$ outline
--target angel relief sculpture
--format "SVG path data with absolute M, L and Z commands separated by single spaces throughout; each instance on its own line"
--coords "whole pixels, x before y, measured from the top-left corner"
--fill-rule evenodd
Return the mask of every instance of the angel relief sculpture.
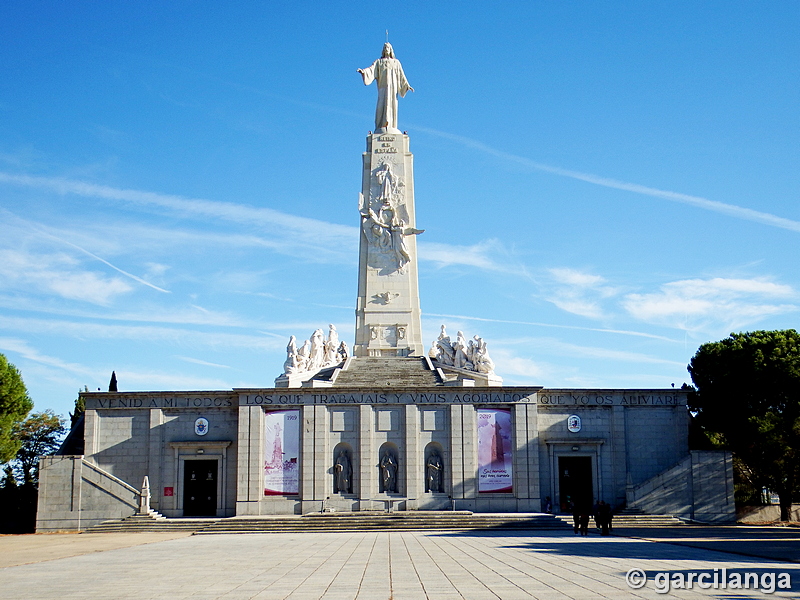
M 403 179 L 396 174 L 390 162 L 382 162 L 373 172 L 372 183 L 369 200 L 362 197 L 361 206 L 362 230 L 373 251 L 370 262 L 371 266 L 378 268 L 391 267 L 402 272 L 411 259 L 405 238 L 410 235 L 417 235 L 425 231 L 406 226 L 408 217 L 404 203 L 405 192 Z

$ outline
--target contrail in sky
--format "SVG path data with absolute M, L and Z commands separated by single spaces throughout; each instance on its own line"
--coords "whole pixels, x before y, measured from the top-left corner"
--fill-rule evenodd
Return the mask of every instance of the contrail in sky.
M 800 222 L 747 208 L 695 196 L 640 185 L 591 174 L 555 167 L 497 149 L 470 138 L 425 127 L 413 126 L 419 131 L 454 141 L 468 147 L 545 172 L 578 180 L 597 185 L 665 199 L 692 205 L 700 208 L 725 214 L 737 218 L 781 228 L 800 233 Z
M 87 250 L 73 243 L 38 229 L 36 230 L 41 234 L 56 240 L 62 243 L 70 246 L 103 263 L 113 269 L 125 276 L 163 293 L 171 293 L 170 291 L 159 287 L 143 279 L 121 269 L 111 263 Z

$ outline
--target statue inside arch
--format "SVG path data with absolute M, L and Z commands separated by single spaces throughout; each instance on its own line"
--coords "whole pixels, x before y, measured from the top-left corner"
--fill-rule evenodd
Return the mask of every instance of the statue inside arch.
M 382 491 L 385 493 L 398 493 L 398 483 L 397 479 L 398 465 L 397 458 L 392 450 L 388 448 L 384 450 L 380 462 Z
M 440 493 L 444 492 L 443 481 L 443 463 L 438 451 L 434 450 L 429 455 L 426 464 L 426 491 L 433 493 Z
M 334 493 L 338 493 L 347 494 L 352 493 L 352 465 L 350 459 L 346 450 L 342 447 L 339 451 L 334 464 Z

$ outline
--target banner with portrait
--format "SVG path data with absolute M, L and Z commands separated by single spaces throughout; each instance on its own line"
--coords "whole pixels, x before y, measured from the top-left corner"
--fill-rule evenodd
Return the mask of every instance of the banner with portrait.
M 281 411 L 270 411 L 265 414 L 265 454 L 264 477 L 264 495 L 270 495 L 299 494 L 299 460 L 300 438 L 300 410 L 283 410 Z
M 512 465 L 513 461 L 513 441 L 511 411 L 503 409 L 478 409 L 477 429 L 478 445 L 478 492 L 483 493 L 509 493 L 513 491 Z

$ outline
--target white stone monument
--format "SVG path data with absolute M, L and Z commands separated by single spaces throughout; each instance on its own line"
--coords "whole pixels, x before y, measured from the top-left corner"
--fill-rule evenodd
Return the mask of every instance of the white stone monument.
M 425 353 L 422 342 L 418 280 L 416 238 L 423 230 L 416 229 L 413 176 L 413 156 L 409 150 L 409 136 L 397 129 L 397 96 L 413 90 L 408 84 L 399 61 L 395 58 L 390 44 L 384 44 L 383 56 L 367 69 L 358 69 L 368 86 L 375 79 L 378 85 L 378 101 L 376 111 L 376 131 L 368 135 L 366 151 L 363 155 L 362 188 L 359 201 L 361 224 L 355 342 L 353 353 L 354 357 L 405 356 L 421 356 Z

